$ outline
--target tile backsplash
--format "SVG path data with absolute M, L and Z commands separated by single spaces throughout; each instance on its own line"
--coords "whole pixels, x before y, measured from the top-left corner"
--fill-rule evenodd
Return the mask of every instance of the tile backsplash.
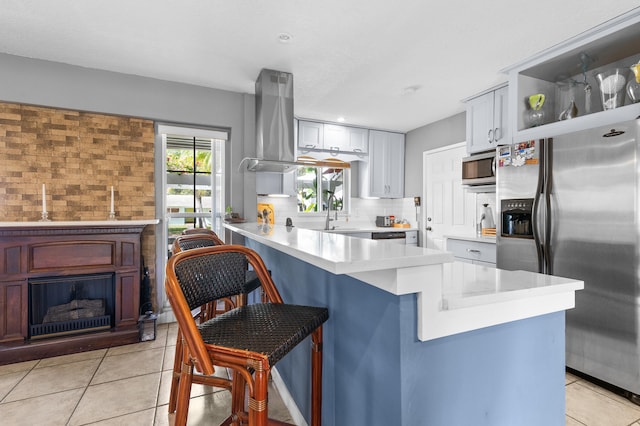
M 416 215 L 416 211 L 413 198 L 393 199 L 368 199 L 351 197 L 350 213 L 339 212 L 339 222 L 346 222 L 347 220 L 354 225 L 367 226 L 374 225 L 376 216 L 381 215 L 393 215 L 399 219 L 406 219 L 413 227 L 417 226 Z M 288 197 L 282 198 L 278 197 L 258 196 L 257 203 L 269 203 L 274 205 L 275 223 L 283 225 L 287 217 L 292 218 L 294 224 L 299 224 L 306 227 L 320 227 L 324 225 L 325 218 L 325 214 L 306 214 L 298 212 L 297 202 L 295 197 Z

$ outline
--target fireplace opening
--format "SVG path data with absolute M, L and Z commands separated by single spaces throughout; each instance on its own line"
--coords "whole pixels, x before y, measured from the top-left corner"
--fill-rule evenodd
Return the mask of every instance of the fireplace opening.
M 34 339 L 83 333 L 100 330 L 110 329 L 114 323 L 115 273 L 29 279 L 29 338 Z

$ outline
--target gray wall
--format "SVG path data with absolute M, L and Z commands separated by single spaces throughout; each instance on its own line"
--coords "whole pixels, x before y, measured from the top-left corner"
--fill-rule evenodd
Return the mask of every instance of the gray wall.
M 239 162 L 245 155 L 245 147 L 253 147 L 255 143 L 255 127 L 253 118 L 254 96 L 208 88 L 64 64 L 9 55 L 0 53 L 0 100 L 2 101 L 147 118 L 159 122 L 208 127 L 227 128 L 231 129 L 231 139 L 227 151 L 227 164 L 231 165 L 227 174 L 225 205 L 231 204 L 241 214 L 244 210 L 244 174 L 237 170 Z M 255 212 L 255 206 L 247 206 Z
M 405 157 L 405 197 L 421 196 L 423 189 L 423 157 L 422 152 L 460 142 L 466 141 L 466 113 L 463 112 L 458 114 L 413 130 L 406 134 Z
M 238 172 L 238 165 L 242 158 L 255 154 L 255 100 L 253 95 L 232 92 L 106 71 L 85 68 L 58 63 L 15 56 L 0 53 L 0 97 L 2 101 L 140 117 L 162 122 L 198 126 L 231 128 L 230 148 L 227 152 L 228 170 L 226 188 L 227 199 L 224 205 L 232 205 L 234 210 L 246 216 L 255 210 L 255 174 Z M 408 132 L 406 136 L 405 169 L 405 197 L 411 197 L 422 194 L 422 152 L 465 140 L 465 112 L 448 118 Z

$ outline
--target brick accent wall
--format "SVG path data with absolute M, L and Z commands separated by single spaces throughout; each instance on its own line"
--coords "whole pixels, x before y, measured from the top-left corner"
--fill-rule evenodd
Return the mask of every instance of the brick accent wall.
M 154 173 L 154 121 L 137 118 L 0 102 L 0 221 L 36 221 L 40 219 L 42 208 L 42 184 L 46 184 L 47 208 L 51 221 L 107 220 L 110 208 L 110 189 L 113 184 L 116 218 L 124 220 L 151 219 L 155 217 Z M 145 264 L 149 267 L 153 288 L 155 288 L 155 237 L 152 227 L 147 226 L 142 236 L 142 248 Z

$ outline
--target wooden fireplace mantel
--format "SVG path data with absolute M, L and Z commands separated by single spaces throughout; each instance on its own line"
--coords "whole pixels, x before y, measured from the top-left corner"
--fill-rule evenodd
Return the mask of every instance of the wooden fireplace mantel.
M 141 245 L 140 236 L 145 226 L 159 223 L 157 219 L 151 220 L 21 222 L 0 222 L 0 365 L 9 363 L 138 342 L 137 326 L 140 298 L 140 263 Z M 98 273 L 113 273 L 115 277 L 115 315 L 112 330 L 31 341 L 28 335 L 28 314 L 29 306 L 28 279 L 47 277 L 59 277 Z

